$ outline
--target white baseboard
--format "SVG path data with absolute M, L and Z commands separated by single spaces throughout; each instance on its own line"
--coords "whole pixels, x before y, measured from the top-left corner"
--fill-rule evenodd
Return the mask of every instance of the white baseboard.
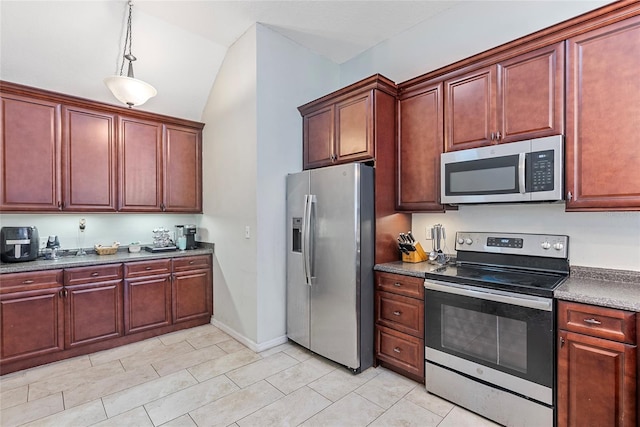
M 287 336 L 285 335 L 273 339 L 262 343 L 257 343 L 234 330 L 227 325 L 223 323 L 212 317 L 211 320 L 211 324 L 217 327 L 256 353 L 264 351 L 268 349 L 287 342 Z

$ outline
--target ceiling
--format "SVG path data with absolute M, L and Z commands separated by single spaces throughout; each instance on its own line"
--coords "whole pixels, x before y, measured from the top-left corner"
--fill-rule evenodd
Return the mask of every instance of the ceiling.
M 286 1 L 134 0 L 132 53 L 139 59 L 135 62 L 135 76 L 150 83 L 158 89 L 158 94 L 139 109 L 195 120 L 200 120 L 212 86 L 229 47 L 253 25 L 259 23 L 337 64 L 342 64 L 383 41 L 401 34 L 418 25 L 445 24 L 438 21 L 440 13 L 456 16 L 455 9 L 499 2 L 486 0 L 366 1 L 290 0 Z M 0 79 L 114 104 L 118 103 L 102 82 L 105 77 L 120 73 L 127 9 L 127 0 L 0 0 Z M 564 0 L 546 1 L 536 0 L 551 7 L 562 2 L 584 2 L 584 0 Z M 530 2 L 512 0 L 509 5 Z

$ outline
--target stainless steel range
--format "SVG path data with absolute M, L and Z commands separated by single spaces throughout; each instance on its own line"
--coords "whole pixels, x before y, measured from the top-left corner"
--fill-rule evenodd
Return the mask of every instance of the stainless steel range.
M 458 232 L 456 236 L 457 264 L 443 266 L 425 274 L 425 365 L 426 387 L 428 391 L 469 409 L 497 422 L 509 426 L 552 426 L 555 422 L 555 324 L 553 292 L 569 274 L 568 251 L 569 236 L 501 233 Z

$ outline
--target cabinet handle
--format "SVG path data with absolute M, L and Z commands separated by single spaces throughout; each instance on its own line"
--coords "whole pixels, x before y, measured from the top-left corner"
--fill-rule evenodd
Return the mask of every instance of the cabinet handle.
M 401 349 L 398 347 L 396 347 L 392 350 L 396 353 L 401 353 Z
M 572 193 L 570 190 L 567 194 L 567 200 L 570 201 L 572 200 Z
M 24 284 L 30 284 L 34 283 L 34 280 L 25 280 L 21 283 Z
M 565 342 L 565 341 L 564 337 L 560 337 L 560 348 L 562 348 L 564 346 Z
M 153 268 L 148 266 L 144 269 L 146 270 L 147 270 L 147 271 L 152 269 Z
M 165 211 L 165 204 L 163 203 L 161 203 L 160 207 L 163 212 Z
M 400 283 L 396 282 L 394 284 L 395 287 L 401 287 L 402 285 Z
M 69 292 L 65 289 L 63 289 L 59 291 L 59 296 L 62 298 L 66 298 L 68 293 Z
M 501 132 L 498 131 L 496 134 L 496 140 L 498 141 L 502 139 L 502 135 Z
M 493 141 L 495 140 L 495 134 L 493 131 L 490 136 L 490 140 Z
M 192 265 L 196 262 L 192 260 L 193 261 L 189 261 L 189 265 Z
M 91 273 L 92 278 L 93 277 L 95 277 L 99 276 L 99 272 L 95 272 Z
M 394 310 L 393 315 L 398 316 L 402 315 L 401 314 L 401 312 L 399 311 L 395 311 Z
M 58 201 L 57 204 L 58 209 L 61 210 L 62 210 L 63 206 L 62 202 Z
M 588 324 L 597 325 L 601 325 L 602 322 L 599 321 L 593 318 L 589 318 L 591 319 L 584 319 L 583 321 Z

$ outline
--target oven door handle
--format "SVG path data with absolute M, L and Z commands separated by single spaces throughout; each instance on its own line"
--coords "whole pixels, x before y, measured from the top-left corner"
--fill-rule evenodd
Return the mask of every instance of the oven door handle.
M 475 298 L 491 301 L 519 306 L 546 311 L 552 311 L 552 299 L 540 297 L 524 295 L 520 295 L 494 290 L 479 288 L 464 287 L 456 284 L 430 280 L 425 280 L 424 285 L 426 289 Z

